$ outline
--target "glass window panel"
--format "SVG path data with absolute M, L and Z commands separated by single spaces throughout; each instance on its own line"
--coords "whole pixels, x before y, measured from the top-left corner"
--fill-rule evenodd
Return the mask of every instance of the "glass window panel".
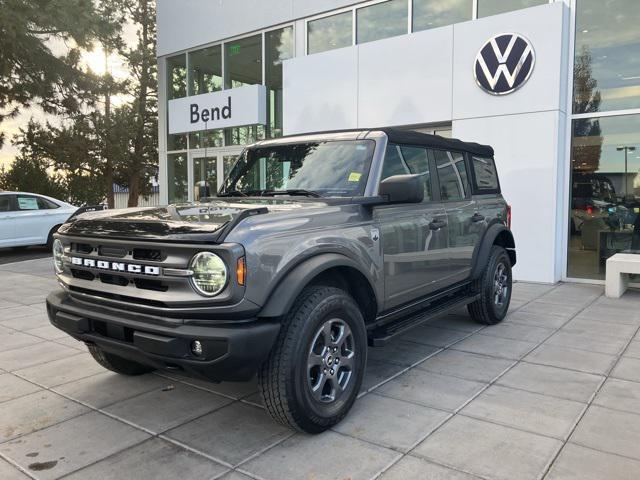
M 499 188 L 499 183 L 494 160 L 490 158 L 474 157 L 472 159 L 472 166 L 475 179 L 475 190 L 486 192 L 497 191 Z
M 235 164 L 238 159 L 239 155 L 227 155 L 223 156 L 223 174 L 225 178 L 226 178 Z
M 221 129 L 217 130 L 212 130 L 204 132 L 197 132 L 189 134 L 189 147 L 192 149 L 199 148 L 203 148 L 220 147 L 224 145 L 224 131 Z
M 168 100 L 185 97 L 187 93 L 186 90 L 187 82 L 186 59 L 186 55 L 182 54 L 173 57 L 169 57 L 166 62 L 167 72 L 167 78 L 168 92 L 167 96 Z
M 473 11 L 473 0 L 413 0 L 413 31 L 419 31 L 471 20 Z
M 389 144 L 386 149 L 381 178 L 381 181 L 389 177 L 396 175 L 402 175 L 410 173 L 408 166 L 404 162 L 401 156 L 397 145 Z
M 572 123 L 573 133 L 571 155 L 572 174 L 571 183 L 570 237 L 568 248 L 568 277 L 580 278 L 603 279 L 605 275 L 606 259 L 618 252 L 640 253 L 640 115 L 629 115 L 603 118 L 577 119 Z
M 197 95 L 222 90 L 222 58 L 221 45 L 215 46 L 189 53 L 189 95 Z
M 549 3 L 549 0 L 478 0 L 478 18 L 489 16 L 525 8 Z
M 352 19 L 353 11 L 346 12 L 307 22 L 307 50 L 308 54 L 312 54 L 352 45 L 353 40 L 352 35 L 353 24 Z
M 185 153 L 178 154 L 171 154 L 167 155 L 167 167 L 168 189 L 168 195 L 169 203 L 180 203 L 185 202 L 189 199 L 187 195 L 188 183 L 187 154 Z
M 258 34 L 253 36 L 229 42 L 224 44 L 225 52 L 225 88 L 237 88 L 247 85 L 262 84 L 262 35 Z
M 407 20 L 408 12 L 408 5 L 407 0 L 391 0 L 386 2 L 375 4 L 370 6 L 357 9 L 357 21 L 356 32 L 358 44 L 400 35 L 408 33 L 408 24 Z
M 0 212 L 14 211 L 13 210 L 13 205 L 12 203 L 13 195 L 0 195 Z
M 265 139 L 265 129 L 264 125 L 254 125 L 252 126 L 238 127 L 225 129 L 225 145 L 239 145 L 241 146 L 256 142 L 256 141 Z
M 574 113 L 583 113 L 634 108 L 640 108 L 640 8 L 637 0 L 579 0 L 577 4 L 574 75 Z
M 283 97 L 282 62 L 294 56 L 294 48 L 293 27 L 286 27 L 265 33 L 265 83 L 267 87 L 268 137 L 277 137 L 282 135 L 283 115 Z
M 182 135 L 170 134 L 167 138 L 167 151 L 182 150 L 187 150 L 187 135 Z
M 466 197 L 466 188 L 467 180 L 466 169 L 464 165 L 464 156 L 459 153 L 455 153 L 437 150 L 433 150 L 435 158 L 437 171 L 440 187 L 440 196 L 443 201 L 450 201 L 461 200 Z
M 400 149 L 405 163 L 413 174 L 423 174 L 424 190 L 424 201 L 432 201 L 431 184 L 431 179 L 429 169 L 429 162 L 426 148 L 407 146 L 402 146 Z
M 199 157 L 194 159 L 193 172 L 194 179 L 193 196 L 194 201 L 198 201 L 203 198 L 217 195 L 217 180 L 216 157 Z

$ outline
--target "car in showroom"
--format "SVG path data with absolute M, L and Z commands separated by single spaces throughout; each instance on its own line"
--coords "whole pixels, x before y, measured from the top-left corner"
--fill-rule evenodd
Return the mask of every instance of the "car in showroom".
M 42 195 L 31 193 L 7 191 L 0 191 L 0 248 L 9 247 L 23 247 L 35 245 L 46 245 L 50 248 L 53 242 L 53 235 L 61 225 L 67 221 L 73 214 L 77 212 L 78 208 L 66 202 Z
M 513 266 L 516 262 L 515 242 L 511 230 L 511 209 L 502 196 L 492 147 L 408 131 L 384 128 L 302 135 L 262 141 L 246 148 L 229 173 L 217 197 L 194 203 L 86 214 L 64 224 L 55 235 L 53 264 L 61 287 L 47 297 L 47 310 L 51 323 L 87 345 L 95 360 L 106 368 L 125 375 L 140 375 L 157 369 L 217 381 L 236 381 L 257 378 L 265 408 L 277 422 L 310 433 L 320 433 L 344 419 L 359 393 L 365 372 L 368 346 L 381 346 L 422 322 L 465 306 L 473 319 L 483 324 L 496 324 L 505 318 L 511 300 Z

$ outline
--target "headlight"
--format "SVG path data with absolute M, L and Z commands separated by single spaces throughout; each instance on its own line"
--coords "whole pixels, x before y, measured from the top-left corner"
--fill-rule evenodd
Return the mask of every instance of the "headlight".
M 63 260 L 64 254 L 64 248 L 62 243 L 59 239 L 55 239 L 52 247 L 54 266 L 55 271 L 58 275 L 62 273 L 64 268 L 64 264 Z
M 190 262 L 190 269 L 193 273 L 191 279 L 192 285 L 198 293 L 204 296 L 215 296 L 223 290 L 227 282 L 228 275 L 226 266 L 222 259 L 216 254 L 208 252 L 202 252 L 195 255 Z

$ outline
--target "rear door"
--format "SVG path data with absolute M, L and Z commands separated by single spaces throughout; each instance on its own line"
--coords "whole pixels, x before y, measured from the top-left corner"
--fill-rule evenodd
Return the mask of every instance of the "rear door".
M 15 195 L 11 194 L 0 194 L 0 247 L 5 246 L 15 246 L 15 215 L 16 215 L 14 203 L 15 199 Z
M 470 162 L 471 167 L 470 171 L 474 197 L 478 208 L 478 212 L 484 216 L 487 221 L 485 227 L 496 219 L 503 223 L 507 223 L 506 203 L 502 196 L 496 166 L 493 158 L 471 155 Z
M 57 214 L 60 206 L 48 200 L 36 195 L 24 194 L 16 194 L 17 211 L 15 217 L 15 222 L 16 234 L 21 245 L 34 245 L 45 244 L 49 233 L 52 228 L 59 223 Z
M 478 208 L 478 204 L 473 200 L 465 154 L 461 152 L 432 149 L 431 152 L 434 158 L 437 181 L 438 195 L 445 208 L 448 220 L 449 267 L 453 282 L 465 280 L 470 274 L 474 249 L 482 235 L 485 224 L 485 218 Z
M 382 205 L 374 208 L 374 221 L 379 228 L 384 260 L 385 290 L 385 308 L 390 309 L 426 295 L 440 287 L 442 279 L 442 271 L 446 266 L 448 260 L 446 215 L 443 206 L 433 201 L 431 171 L 426 149 L 419 147 L 409 147 L 390 144 L 387 148 L 381 180 L 393 175 L 416 173 L 424 175 L 425 200 L 418 204 Z

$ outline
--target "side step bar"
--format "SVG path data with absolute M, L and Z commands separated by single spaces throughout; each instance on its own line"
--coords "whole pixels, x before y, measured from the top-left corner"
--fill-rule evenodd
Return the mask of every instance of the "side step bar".
M 457 308 L 462 307 L 479 299 L 481 295 L 478 294 L 470 296 L 455 296 L 431 306 L 430 308 L 423 310 L 403 319 L 379 327 L 369 332 L 369 337 L 368 342 L 370 346 L 378 347 L 383 346 L 395 337 L 427 321 L 443 315 Z

